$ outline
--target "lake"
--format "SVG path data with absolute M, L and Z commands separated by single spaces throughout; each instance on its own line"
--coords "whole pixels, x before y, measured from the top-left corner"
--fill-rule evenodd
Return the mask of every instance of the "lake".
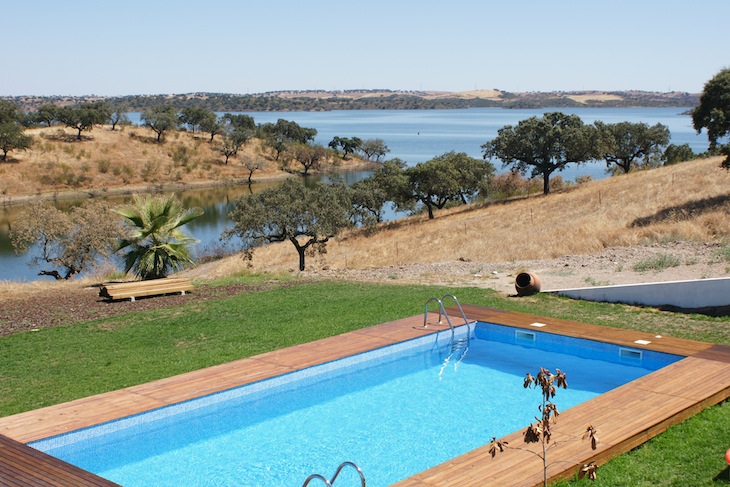
M 687 143 L 697 153 L 706 151 L 708 146 L 706 133 L 698 134 L 693 130 L 691 116 L 683 115 L 689 108 L 584 108 L 528 109 L 477 108 L 452 110 L 379 110 L 312 112 L 248 112 L 258 124 L 276 121 L 281 118 L 295 122 L 302 126 L 317 129 L 316 143 L 326 146 L 335 136 L 368 139 L 381 138 L 390 149 L 385 158 L 399 158 L 413 165 L 450 151 L 463 152 L 475 158 L 482 158 L 481 145 L 495 137 L 499 129 L 506 125 L 515 125 L 521 120 L 553 111 L 578 115 L 587 124 L 600 120 L 607 123 L 628 122 L 642 122 L 652 125 L 659 123 L 666 125 L 672 134 L 671 143 L 679 145 Z M 218 238 L 225 227 L 230 225 L 226 217 L 235 198 L 248 192 L 247 188 L 218 188 L 207 190 L 190 191 L 180 194 L 186 206 L 202 206 L 206 215 L 189 226 L 192 234 L 202 242 L 197 245 L 198 253 L 219 245 Z M 27 281 L 38 279 L 38 269 L 28 267 L 29 255 L 15 256 L 8 238 L 8 227 L 21 209 L 16 208 L 0 208 L 0 280 Z M 606 177 L 604 161 L 578 165 L 569 165 L 560 175 L 566 180 L 571 181 L 580 176 L 589 175 L 596 180 Z M 368 176 L 362 171 L 344 175 L 349 182 Z M 140 113 L 129 113 L 131 122 L 140 123 Z M 498 171 L 503 171 L 499 162 L 495 162 Z

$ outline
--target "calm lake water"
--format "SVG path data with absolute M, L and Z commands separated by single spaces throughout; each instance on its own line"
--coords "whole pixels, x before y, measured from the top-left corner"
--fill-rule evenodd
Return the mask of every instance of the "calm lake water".
M 705 133 L 698 135 L 692 127 L 691 117 L 683 114 L 689 108 L 602 108 L 509 110 L 498 108 L 479 108 L 454 110 L 385 110 L 310 112 L 250 112 L 257 124 L 276 121 L 281 118 L 296 122 L 301 126 L 315 128 L 318 132 L 315 142 L 325 146 L 336 136 L 366 139 L 381 138 L 390 149 L 385 158 L 400 158 L 413 165 L 450 151 L 463 152 L 473 157 L 482 158 L 481 145 L 495 137 L 499 129 L 506 125 L 515 125 L 521 120 L 553 111 L 578 115 L 587 124 L 600 120 L 610 124 L 624 121 L 666 125 L 672 133 L 671 143 L 679 145 L 687 143 L 697 153 L 707 150 L 707 138 Z M 203 253 L 220 244 L 219 237 L 224 228 L 230 225 L 226 217 L 236 197 L 248 193 L 248 187 L 191 191 L 180 194 L 186 206 L 202 206 L 206 214 L 188 226 L 192 235 L 198 239 L 197 253 Z M 8 238 L 8 228 L 21 208 L 0 208 L 0 280 L 27 281 L 38 279 L 38 269 L 28 267 L 29 255 L 15 256 Z M 570 182 L 579 176 L 589 175 L 596 180 L 605 177 L 605 162 L 596 162 L 582 165 L 571 165 L 559 175 Z M 366 177 L 367 173 L 355 172 L 344 175 L 349 182 Z M 139 113 L 133 113 L 128 115 L 134 124 L 139 122 Z M 502 171 L 501 163 L 494 161 L 498 171 Z M 254 192 L 263 187 L 254 184 Z

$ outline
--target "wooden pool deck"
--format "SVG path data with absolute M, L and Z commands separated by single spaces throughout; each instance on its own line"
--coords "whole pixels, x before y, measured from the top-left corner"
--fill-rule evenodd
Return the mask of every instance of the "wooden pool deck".
M 572 476 L 583 464 L 593 461 L 600 465 L 615 456 L 633 448 L 707 407 L 730 397 L 730 347 L 545 317 L 465 305 L 464 310 L 470 319 L 608 342 L 637 348 L 684 355 L 685 359 L 561 413 L 553 432 L 555 443 L 548 454 L 551 461 L 561 459 L 549 468 L 550 478 Z M 0 418 L 0 485 L 16 486 L 111 486 L 115 484 L 30 448 L 26 443 L 176 403 L 439 331 L 449 326 L 436 324 L 436 314 L 430 314 L 428 327 L 423 329 L 423 314 L 156 381 L 11 416 Z M 492 459 L 484 446 L 397 483 L 399 487 L 512 485 L 529 486 L 542 483 L 542 460 L 525 450 L 509 449 Z M 594 452 L 581 437 L 589 423 L 598 428 L 599 446 Z M 505 437 L 511 446 L 523 447 L 521 431 Z M 342 461 L 355 459 L 333 459 L 333 468 Z M 649 341 L 646 345 L 637 344 L 636 340 Z M 547 325 L 535 329 L 534 322 Z

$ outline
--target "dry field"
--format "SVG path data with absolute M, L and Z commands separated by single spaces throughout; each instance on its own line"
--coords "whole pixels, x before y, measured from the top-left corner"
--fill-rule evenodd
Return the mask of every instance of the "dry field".
M 504 290 L 514 285 L 513 275 L 523 269 L 536 269 L 553 274 L 552 282 L 543 280 L 543 289 L 551 288 L 724 276 L 728 274 L 729 263 L 717 254 L 730 242 L 730 172 L 719 168 L 720 158 L 712 158 L 590 182 L 562 192 L 519 199 L 507 202 L 456 208 L 437 212 L 434 221 L 421 215 L 382 225 L 373 233 L 359 231 L 347 232 L 328 244 L 326 254 L 307 257 L 307 272 L 335 277 L 477 284 Z M 291 243 L 286 242 L 257 249 L 249 266 L 254 271 L 293 272 L 297 265 L 297 254 Z M 635 262 L 662 254 L 672 254 L 680 260 L 681 265 L 664 271 L 664 275 L 631 271 Z M 193 272 L 199 275 L 220 275 L 246 268 L 241 259 L 234 258 Z

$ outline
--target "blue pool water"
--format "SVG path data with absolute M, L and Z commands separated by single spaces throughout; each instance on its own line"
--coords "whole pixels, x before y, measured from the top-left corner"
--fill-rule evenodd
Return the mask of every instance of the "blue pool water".
M 459 455 L 526 426 L 538 414 L 539 390 L 522 388 L 524 373 L 536 374 L 540 367 L 565 371 L 569 389 L 559 391 L 554 400 L 561 411 L 675 361 L 680 357 L 484 323 L 471 325 L 468 351 L 460 362 L 458 355 L 448 360 L 450 336 L 448 332 L 417 339 L 166 408 L 33 443 L 33 447 L 126 486 L 202 485 L 269 486 L 300 486 L 309 474 L 320 473 L 329 478 L 341 461 L 350 460 L 361 466 L 370 487 L 386 486 Z M 354 469 L 344 469 L 337 484 L 359 485 Z M 465 337 L 467 327 L 461 326 L 458 333 Z

